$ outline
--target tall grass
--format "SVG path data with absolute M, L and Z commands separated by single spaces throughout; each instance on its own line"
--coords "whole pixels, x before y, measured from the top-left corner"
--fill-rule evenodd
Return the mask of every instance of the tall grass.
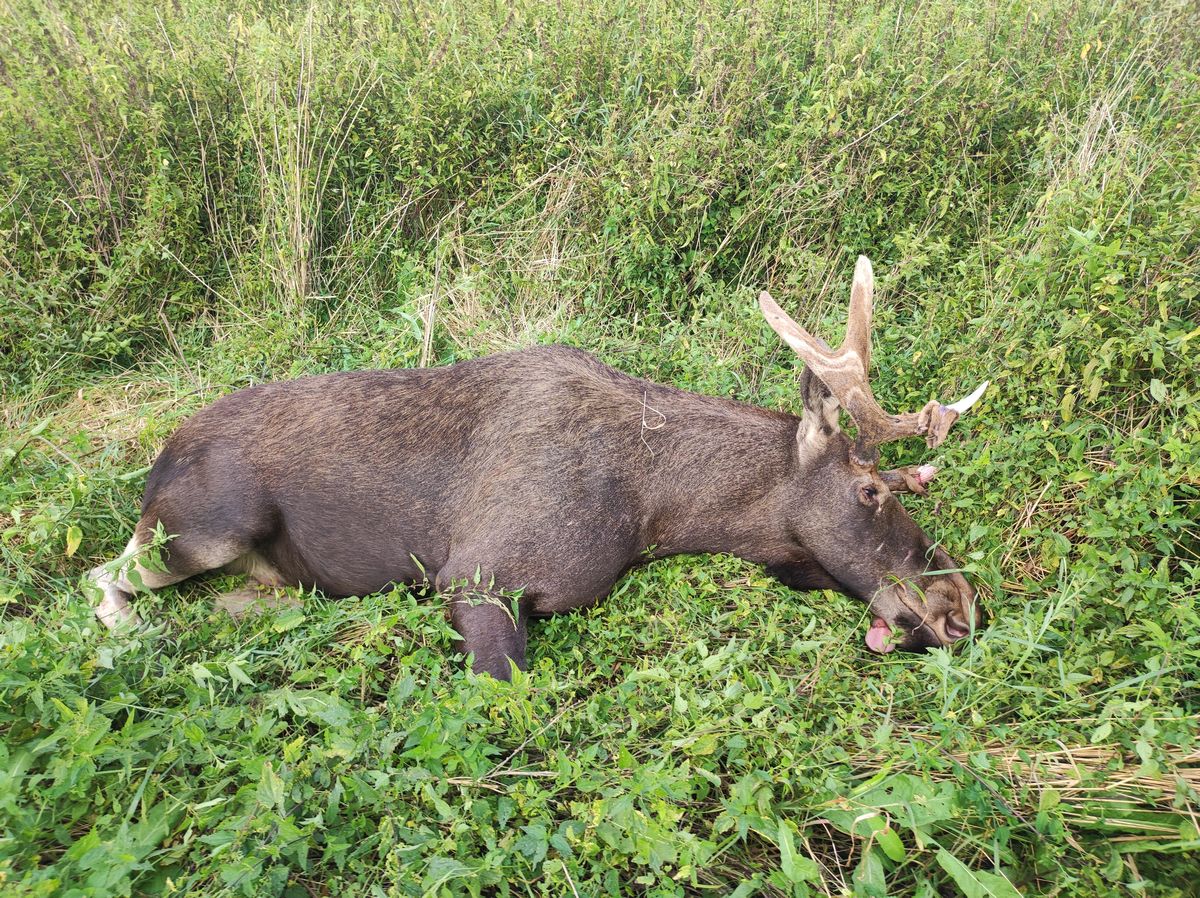
M 1200 519 L 1200 13 L 1192 3 L 922 0 L 914 3 L 671 2 L 285 3 L 0 0 L 0 556 L 0 882 L 9 894 L 531 895 L 1192 895 L 1196 886 Z M 989 398 L 939 451 L 936 495 L 909 507 L 967 565 L 994 618 L 967 650 L 877 661 L 860 647 L 863 608 L 834 594 L 790 592 L 735 558 L 668 559 L 628 576 L 600 609 L 535 627 L 529 675 L 506 687 L 461 672 L 438 603 L 401 592 L 340 603 L 305 595 L 303 607 L 238 626 L 210 609 L 215 580 L 139 600 L 150 629 L 118 638 L 98 633 L 78 578 L 125 545 L 147 467 L 175 425 L 210 399 L 250 382 L 328 370 L 437 364 L 546 340 L 584 346 L 627 372 L 794 411 L 796 363 L 757 317 L 752 298 L 762 287 L 833 341 L 856 254 L 876 262 L 876 391 L 886 407 L 914 407 L 991 377 Z M 897 446 L 889 461 L 926 459 L 918 446 Z

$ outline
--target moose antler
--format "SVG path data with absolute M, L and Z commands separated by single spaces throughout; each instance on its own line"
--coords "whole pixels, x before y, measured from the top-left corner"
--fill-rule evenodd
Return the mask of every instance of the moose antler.
M 930 464 L 923 464 L 918 466 L 910 466 L 879 472 L 880 478 L 892 493 L 910 492 L 923 496 L 927 494 L 927 486 L 934 478 L 939 470 Z
M 766 291 L 760 292 L 759 303 L 767 321 L 776 332 L 804 361 L 850 415 L 859 430 L 854 453 L 862 463 L 875 463 L 877 445 L 910 436 L 923 435 L 931 448 L 942 442 L 956 419 L 978 400 L 988 385 L 987 380 L 967 397 L 948 406 L 932 401 L 919 411 L 893 415 L 884 411 L 874 398 L 869 381 L 873 275 L 871 264 L 865 256 L 858 256 L 851 295 L 849 317 L 845 339 L 836 351 L 801 327 L 779 307 Z

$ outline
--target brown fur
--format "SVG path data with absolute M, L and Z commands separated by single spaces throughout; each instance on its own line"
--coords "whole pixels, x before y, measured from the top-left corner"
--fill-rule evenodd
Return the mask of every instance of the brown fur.
M 159 522 L 172 537 L 164 554 L 172 580 L 227 566 L 268 571 L 272 582 L 313 585 L 333 595 L 358 595 L 428 578 L 451 597 L 451 618 L 478 670 L 507 678 L 510 661 L 524 665 L 526 618 L 586 607 L 603 598 L 626 570 L 648 557 L 683 552 L 728 552 L 765 565 L 790 586 L 837 589 L 871 603 L 878 613 L 910 630 L 904 644 L 911 648 L 951 642 L 938 619 L 971 612 L 971 591 L 959 575 L 927 576 L 925 571 L 954 565 L 917 527 L 874 470 L 856 465 L 824 385 L 806 372 L 802 385 L 807 419 L 672 388 L 628 376 L 575 349 L 553 345 L 430 369 L 339 373 L 247 388 L 218 400 L 184 423 L 167 443 L 149 476 L 136 538 L 144 545 Z M 499 594 L 521 592 L 516 620 Z M 899 595 L 924 590 L 928 607 Z M 877 490 L 878 502 L 863 503 L 864 484 Z

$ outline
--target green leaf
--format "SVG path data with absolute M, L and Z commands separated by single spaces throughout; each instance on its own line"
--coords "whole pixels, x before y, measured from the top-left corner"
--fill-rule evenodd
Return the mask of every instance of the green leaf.
M 867 850 L 864 854 L 852 877 L 854 888 L 854 894 L 866 898 L 886 898 L 887 892 L 886 876 L 882 860 L 877 852 L 873 850 Z
M 292 608 L 279 614 L 272 622 L 271 628 L 274 632 L 281 633 L 289 631 L 297 627 L 305 621 L 305 613 L 300 608 Z
M 777 840 L 780 851 L 780 869 L 790 882 L 795 883 L 815 880 L 819 878 L 819 869 L 815 862 L 803 855 L 797 853 L 791 828 L 785 821 L 779 820 Z
M 237 684 L 242 685 L 252 686 L 253 682 L 246 674 L 238 661 L 232 660 L 227 662 L 227 668 L 231 681 Z
M 81 528 L 76 525 L 70 525 L 67 530 L 66 536 L 65 555 L 69 557 L 73 556 L 79 547 L 83 536 Z
M 1151 379 L 1149 387 L 1150 394 L 1154 400 L 1160 403 L 1165 402 L 1167 395 L 1167 389 L 1164 383 L 1158 379 Z
M 422 884 L 422 889 L 427 893 L 432 892 L 439 887 L 454 879 L 472 878 L 475 874 L 474 870 L 456 859 L 445 857 L 434 857 L 429 861 Z
M 530 824 L 522 827 L 523 834 L 514 845 L 514 849 L 525 855 L 533 865 L 539 864 L 546 856 L 548 849 L 548 836 L 546 828 L 539 824 Z
M 937 855 L 938 862 L 951 877 L 966 898 L 1022 898 L 1021 894 L 1009 880 L 1001 875 L 985 871 L 973 871 L 944 849 L 939 849 Z
M 750 879 L 744 881 L 730 894 L 729 898 L 748 898 L 760 889 L 762 884 L 760 876 L 761 875 L 757 874 Z
M 264 806 L 275 809 L 282 813 L 285 795 L 283 780 L 275 773 L 271 761 L 267 761 L 263 764 L 257 791 L 257 800 Z
M 903 861 L 905 857 L 905 849 L 901 840 L 895 830 L 888 826 L 879 832 L 876 836 L 876 840 L 883 852 L 893 861 L 898 863 Z
M 338 696 L 317 690 L 299 690 L 284 688 L 266 694 L 267 706 L 279 712 L 287 711 L 298 717 L 307 718 L 315 718 L 330 726 L 337 727 L 346 725 L 351 719 L 351 711 L 347 703 Z

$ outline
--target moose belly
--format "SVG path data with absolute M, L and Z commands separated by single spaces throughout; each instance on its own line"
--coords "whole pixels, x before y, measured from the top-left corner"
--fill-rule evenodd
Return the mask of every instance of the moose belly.
M 582 593 L 577 591 L 568 594 L 539 595 L 534 597 L 532 614 L 537 617 L 545 617 L 592 607 L 608 595 L 609 589 L 598 592 Z
M 314 586 L 332 596 L 368 595 L 385 589 L 392 585 L 422 582 L 429 568 L 439 563 L 435 545 L 430 545 L 428 537 L 410 536 L 414 531 L 412 523 L 393 515 L 365 513 L 361 510 L 336 522 L 331 514 L 327 526 L 314 526 L 312 521 L 289 516 L 269 544 L 259 550 L 285 582 Z
M 593 565 L 562 566 L 548 576 L 537 576 L 530 578 L 527 594 L 532 598 L 532 613 L 536 616 L 546 616 L 589 608 L 608 597 L 617 582 L 630 566 L 622 560 L 613 559 L 593 560 Z

